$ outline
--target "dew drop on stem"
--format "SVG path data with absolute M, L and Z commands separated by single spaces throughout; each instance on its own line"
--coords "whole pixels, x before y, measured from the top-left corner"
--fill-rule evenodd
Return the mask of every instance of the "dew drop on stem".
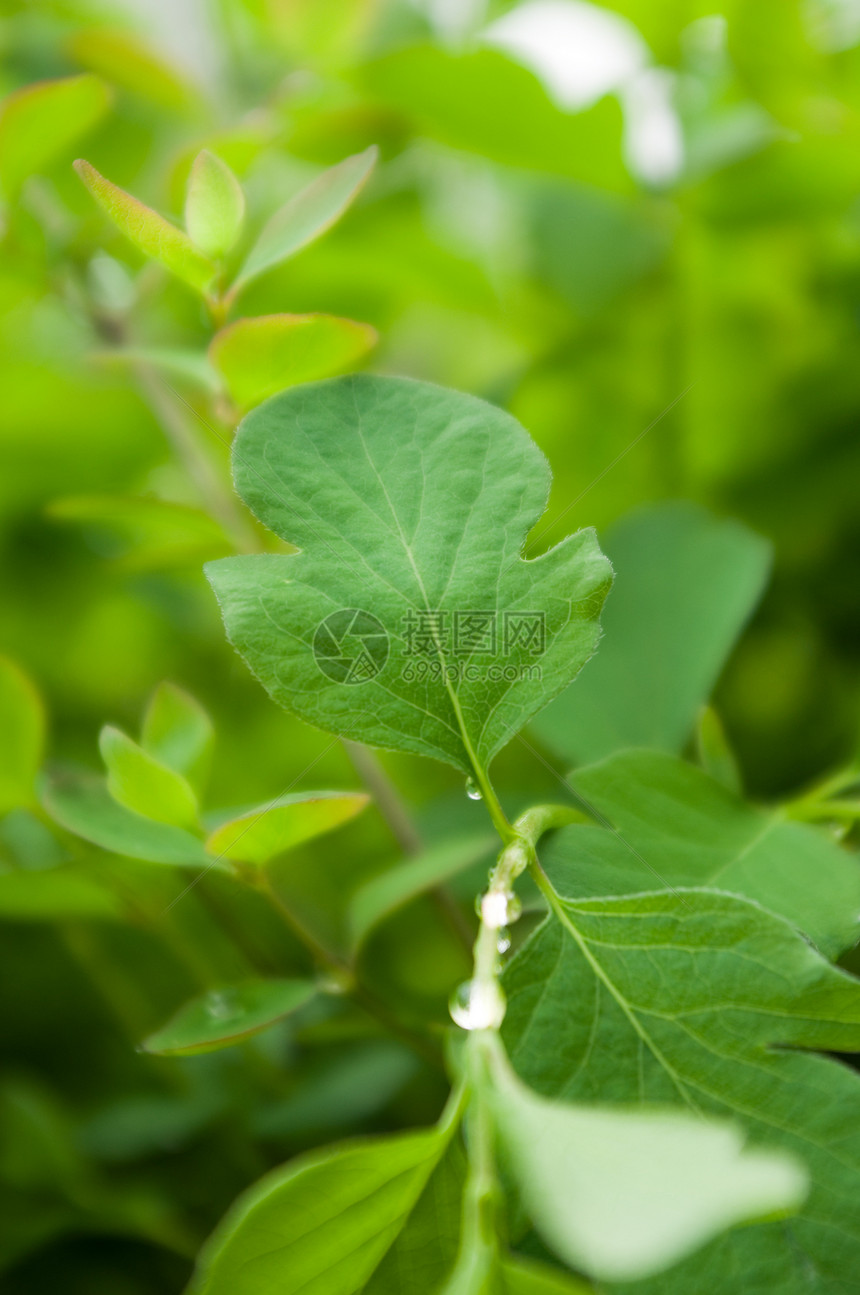
M 469 1031 L 481 1029 L 499 1029 L 505 1016 L 506 1002 L 503 992 L 495 980 L 486 982 L 478 981 L 467 981 L 458 986 L 453 993 L 449 1002 L 449 1009 L 452 1020 L 460 1027 Z

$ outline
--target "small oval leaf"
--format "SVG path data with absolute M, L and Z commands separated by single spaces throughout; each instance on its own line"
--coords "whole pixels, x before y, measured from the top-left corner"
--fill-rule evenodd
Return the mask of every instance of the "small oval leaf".
M 193 1055 L 235 1045 L 266 1029 L 304 1005 L 318 992 L 314 982 L 295 979 L 267 980 L 258 979 L 214 989 L 184 1005 L 165 1026 L 148 1037 L 141 1046 L 148 1052 L 159 1055 Z
M 357 196 L 372 171 L 379 153 L 375 145 L 362 152 L 350 157 L 324 172 L 286 203 L 267 223 L 245 261 L 233 286 L 232 293 L 237 293 L 253 278 L 294 254 L 333 225 Z
M 197 819 L 197 800 L 191 788 L 183 776 L 144 750 L 121 730 L 109 725 L 101 730 L 99 741 L 100 750 L 108 772 L 107 789 L 119 804 L 147 818 L 181 827 L 193 827 Z
M 197 789 L 205 779 L 214 743 L 214 730 L 208 714 L 194 697 L 172 683 L 165 681 L 159 685 L 152 697 L 144 717 L 141 740 L 141 745 L 151 756 L 189 780 Z
M 259 807 L 220 825 L 209 837 L 206 846 L 213 856 L 233 859 L 252 864 L 263 865 L 271 859 L 311 839 L 337 828 L 362 811 L 370 800 L 365 793 L 324 791 L 284 795 L 267 805 Z
M 181 828 L 148 819 L 119 805 L 109 794 L 104 779 L 68 770 L 53 776 L 43 792 L 44 807 L 60 826 L 110 852 L 151 863 L 207 869 L 226 866 L 210 858 L 197 838 Z
M 196 248 L 186 233 L 172 224 L 159 214 L 105 178 L 86 160 L 80 159 L 73 164 L 80 177 L 97 202 L 121 232 L 145 255 L 161 263 L 176 276 L 200 292 L 205 292 L 210 285 L 215 274 L 215 268 L 211 261 Z
M 204 149 L 195 158 L 189 177 L 185 208 L 186 229 L 193 242 L 207 255 L 215 259 L 223 257 L 234 245 L 241 231 L 245 210 L 245 199 L 241 185 L 229 166 L 209 150 Z
M 351 366 L 375 345 L 378 335 L 370 325 L 323 314 L 281 314 L 239 320 L 221 330 L 209 346 L 210 361 L 223 377 L 234 401 L 243 409 L 256 405 L 269 396 L 288 387 L 333 375 Z

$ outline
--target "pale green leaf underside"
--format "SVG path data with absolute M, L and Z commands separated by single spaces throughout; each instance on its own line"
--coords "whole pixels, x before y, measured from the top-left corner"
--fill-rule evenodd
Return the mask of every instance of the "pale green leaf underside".
M 437 758 L 470 772 L 475 760 L 484 767 L 507 741 L 576 674 L 597 645 L 599 615 L 612 575 L 591 531 L 579 532 L 533 562 L 519 556 L 526 534 L 545 508 L 551 474 L 542 454 L 513 417 L 473 397 L 410 380 L 357 375 L 296 388 L 266 402 L 243 421 L 234 448 L 234 473 L 239 492 L 262 522 L 303 551 L 296 555 L 245 555 L 208 564 L 207 571 L 222 607 L 229 637 L 275 700 L 312 725 L 375 745 Z M 451 629 L 455 614 L 489 612 L 501 632 L 516 616 L 545 618 L 545 650 L 522 637 L 506 655 L 455 654 L 450 636 L 423 658 L 429 669 L 473 667 L 478 679 L 408 678 L 417 661 L 409 624 L 427 625 L 427 613 L 443 612 Z M 343 683 L 324 673 L 313 651 L 316 630 L 327 617 L 350 608 L 369 613 L 383 628 L 372 645 L 374 674 L 358 683 Z M 489 665 L 499 666 L 498 678 L 489 677 Z
M 736 521 L 719 519 L 688 503 L 671 503 L 644 510 L 620 521 L 606 536 L 606 548 L 617 572 L 616 583 L 605 613 L 606 642 L 575 688 L 560 695 L 538 720 L 537 731 L 550 746 L 571 762 L 593 762 L 623 747 L 642 746 L 680 752 L 742 628 L 761 595 L 770 565 L 770 545 Z
M 847 1067 L 801 1049 L 860 1050 L 860 992 L 856 981 L 830 966 L 782 920 L 749 901 L 715 891 L 677 891 L 560 902 L 563 923 L 550 918 L 515 958 L 505 976 L 509 1010 L 503 1032 L 518 1074 L 545 1095 L 605 1103 L 665 1102 L 738 1118 L 756 1143 L 788 1149 L 807 1165 L 813 1186 L 807 1203 L 796 1218 L 744 1228 L 710 1244 L 702 1253 L 653 1284 L 656 1293 L 722 1288 L 726 1271 L 746 1273 L 744 1294 L 826 1292 L 850 1287 L 847 1275 L 860 1271 L 860 1219 L 855 1206 L 860 1188 L 860 1144 L 856 1135 L 860 1113 L 860 1081 Z
M 143 1046 L 148 1052 L 160 1055 L 192 1055 L 234 1045 L 262 1031 L 306 1004 L 318 992 L 313 981 L 256 979 L 213 989 L 183 1006 L 168 1023 L 145 1040 Z
M 818 830 L 749 805 L 694 766 L 659 752 L 627 751 L 571 774 L 571 785 L 617 834 L 599 827 L 577 826 L 565 829 L 547 841 L 542 858 L 561 894 L 579 896 L 631 892 L 658 886 L 712 886 L 752 898 L 795 924 L 828 955 L 834 957 L 855 943 L 860 933 L 860 869 L 857 858 Z
M 800 1163 L 784 1153 L 744 1147 L 744 1133 L 735 1125 L 668 1108 L 638 1110 L 569 1104 L 540 1097 L 517 1080 L 501 1056 L 494 1069 L 496 1118 L 525 1204 L 538 1230 L 557 1255 L 596 1278 L 622 1281 L 660 1271 L 734 1223 L 798 1208 L 807 1193 L 807 1179 Z

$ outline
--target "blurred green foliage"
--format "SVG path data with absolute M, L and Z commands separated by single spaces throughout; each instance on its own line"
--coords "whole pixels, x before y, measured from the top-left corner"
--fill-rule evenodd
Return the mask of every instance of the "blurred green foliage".
M 275 708 L 226 643 L 201 563 L 232 551 L 246 514 L 212 516 L 206 482 L 224 482 L 233 411 L 271 390 L 269 364 L 279 364 L 277 329 L 252 348 L 260 371 L 231 382 L 228 347 L 219 346 L 228 393 L 219 390 L 212 320 L 192 290 L 143 258 L 106 219 L 70 168 L 77 155 L 179 226 L 192 161 L 207 148 L 240 179 L 248 202 L 237 267 L 272 213 L 328 168 L 378 145 L 381 161 L 351 208 L 328 233 L 248 282 L 233 317 L 332 315 L 347 364 L 380 338 L 366 364 L 468 390 L 513 411 L 545 452 L 555 472 L 549 513 L 533 535 L 536 554 L 579 525 L 596 524 L 620 570 L 618 624 L 624 632 L 623 555 L 639 553 L 632 509 L 679 497 L 744 522 L 774 546 L 769 588 L 717 683 L 715 704 L 748 791 L 761 799 L 787 795 L 854 755 L 860 712 L 860 365 L 860 26 L 836 0 L 727 0 L 720 10 L 688 0 L 604 4 L 641 33 L 646 63 L 626 86 L 571 111 L 532 67 L 481 37 L 513 4 L 451 6 L 395 0 L 232 0 L 154 8 L 145 16 L 83 0 L 7 1 L 2 10 L 0 345 L 0 604 L 0 702 L 12 720 L 1 740 L 27 760 L 1 763 L 0 914 L 3 918 L 0 1200 L 9 1229 L 0 1251 L 2 1291 L 137 1295 L 181 1289 L 197 1246 L 242 1186 L 293 1152 L 345 1132 L 394 1129 L 435 1119 L 445 1094 L 443 1078 L 357 1008 L 317 997 L 240 1048 L 175 1061 L 133 1051 L 187 1000 L 231 980 L 306 975 L 307 957 L 262 900 L 215 870 L 184 896 L 188 875 L 100 851 L 49 822 L 33 787 L 46 707 L 48 759 L 69 779 L 91 786 L 101 728 L 136 733 L 150 694 L 167 678 L 203 703 L 217 730 L 206 802 L 231 819 L 288 791 L 361 786 L 344 748 Z M 391 896 L 368 889 L 405 846 L 376 807 L 273 864 L 277 891 L 332 944 L 346 949 L 361 928 L 363 974 L 372 991 L 397 996 L 417 1019 L 442 1024 L 448 992 L 470 965 L 455 918 L 421 884 Z M 431 867 L 466 898 L 485 869 L 483 814 L 451 770 L 404 756 L 381 758 L 412 812 Z M 600 748 L 600 734 L 560 742 L 549 722 L 499 758 L 496 785 L 510 809 L 559 795 L 555 768 Z M 658 176 L 634 147 L 643 79 L 658 73 L 684 151 Z M 690 742 L 691 708 L 704 699 L 720 654 L 691 681 L 668 746 Z M 751 606 L 764 562 L 756 549 L 746 575 Z M 749 609 L 725 608 L 727 647 Z M 315 336 L 297 376 L 316 376 Z M 399 922 L 367 927 L 367 905 Z M 29 86 L 53 80 L 48 105 Z M 644 707 L 630 739 L 650 730 Z M 187 472 L 189 441 L 203 477 Z

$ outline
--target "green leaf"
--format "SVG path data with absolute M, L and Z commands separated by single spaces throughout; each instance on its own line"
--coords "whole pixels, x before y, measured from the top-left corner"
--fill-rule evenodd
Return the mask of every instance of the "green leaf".
M 536 723 L 536 731 L 547 744 L 570 761 L 591 763 L 625 746 L 649 746 L 679 753 L 690 734 L 702 704 L 706 702 L 733 644 L 761 595 L 770 564 L 770 545 L 737 522 L 717 519 L 689 504 L 670 504 L 636 513 L 618 524 L 607 538 L 607 551 L 618 574 L 605 617 L 606 642 L 575 688 L 561 695 Z
M 486 833 L 481 833 L 446 841 L 427 849 L 415 857 L 398 862 L 387 871 L 371 879 L 356 890 L 350 902 L 349 919 L 352 946 L 356 950 L 363 944 L 373 929 L 407 903 L 485 859 L 489 859 L 498 848 L 498 839 Z
M 525 536 L 545 507 L 551 474 L 539 450 L 513 417 L 473 397 L 410 380 L 359 375 L 300 387 L 272 399 L 244 419 L 234 447 L 234 475 L 239 492 L 262 522 L 303 550 L 294 556 L 260 555 L 224 559 L 205 568 L 221 604 L 229 637 L 276 700 L 314 726 L 375 745 L 443 759 L 466 772 L 488 764 L 497 751 L 576 674 L 597 645 L 599 613 L 612 575 L 591 531 L 581 531 L 533 562 L 519 556 Z M 485 637 L 458 655 L 451 631 L 455 614 L 466 627 L 476 612 Z
M 152 863 L 192 867 L 196 869 L 225 866 L 207 855 L 201 842 L 189 832 L 177 827 L 148 819 L 119 805 L 109 793 L 104 779 L 64 770 L 48 781 L 43 794 L 44 806 L 57 823 L 71 832 L 111 852 Z
M 118 803 L 144 817 L 181 827 L 193 827 L 197 820 L 197 800 L 186 779 L 150 755 L 119 729 L 108 725 L 101 730 L 99 741 L 100 750 L 108 772 L 107 785 L 110 793 Z
M 27 177 L 41 170 L 64 152 L 103 117 L 111 102 L 111 91 L 97 76 L 86 74 L 57 80 L 36 82 L 8 95 L 0 107 L 0 182 L 7 196 L 13 196 Z
M 517 1257 L 512 1257 L 500 1263 L 498 1275 L 502 1295 L 590 1295 L 593 1288 L 562 1272 L 532 1261 L 524 1261 Z
M 122 916 L 122 909 L 117 900 L 97 879 L 72 864 L 46 870 L 0 873 L 0 918 L 15 921 L 50 921 L 80 918 L 113 920 Z
M 788 919 L 812 938 L 825 953 L 834 957 L 860 938 L 860 871 L 856 858 L 817 829 L 750 806 L 695 767 L 663 753 L 630 750 L 570 775 L 571 787 L 615 830 L 577 825 L 556 833 L 541 852 L 546 867 L 562 894 L 584 895 L 678 886 L 710 886 L 747 896 Z
M 277 1291 L 279 1295 L 352 1295 L 363 1288 L 407 1222 L 447 1144 L 448 1132 L 443 1127 L 350 1144 L 305 1155 L 265 1178 L 236 1204 L 202 1251 L 192 1295 L 258 1295 L 261 1291 Z
M 569 1264 L 601 1279 L 624 1281 L 658 1272 L 735 1222 L 796 1209 L 806 1197 L 807 1179 L 799 1162 L 784 1153 L 747 1149 L 740 1129 L 726 1122 L 704 1119 L 699 1113 L 664 1110 L 638 1111 L 559 1103 L 534 1094 L 513 1075 L 501 1050 L 497 1048 L 492 1069 L 493 1107 L 499 1131 L 527 1212 L 548 1245 Z
M 116 547 L 116 562 L 125 570 L 165 569 L 200 562 L 213 554 L 213 550 L 231 551 L 233 547 L 218 522 L 200 510 L 161 499 L 136 496 L 82 495 L 52 500 L 46 510 L 49 516 L 59 520 L 94 524 L 107 530 Z
M 290 386 L 330 376 L 352 365 L 369 351 L 377 341 L 376 331 L 368 325 L 323 314 L 295 315 L 281 314 L 239 320 L 220 331 L 210 344 L 209 355 L 212 365 L 222 374 L 232 398 L 242 408 L 253 406 L 274 393 Z
M 195 157 L 189 176 L 185 206 L 185 225 L 190 238 L 206 255 L 216 260 L 221 258 L 233 247 L 241 232 L 245 211 L 245 197 L 239 181 L 224 161 L 205 148 Z
M 341 826 L 363 810 L 370 801 L 365 793 L 324 791 L 287 794 L 220 825 L 209 837 L 206 844 L 211 855 L 238 860 L 245 863 L 263 865 L 277 856 L 307 841 Z
M 14 808 L 34 803 L 34 782 L 41 761 L 44 743 L 45 719 L 42 703 L 34 684 L 15 663 L 7 658 L 0 656 L 0 779 L 0 816 Z
M 78 27 L 66 40 L 66 47 L 76 62 L 101 75 L 119 87 L 173 112 L 181 111 L 189 107 L 192 97 L 190 89 L 176 68 L 167 63 L 155 50 L 133 33 L 114 28 Z
M 622 112 L 617 100 L 606 98 L 585 111 L 571 113 L 555 107 L 537 77 L 496 50 L 482 49 L 459 55 L 428 44 L 398 49 L 357 69 L 360 83 L 373 97 L 412 118 L 419 131 L 454 148 L 469 150 L 508 165 L 560 174 L 605 188 L 624 189 L 632 187 L 622 161 Z
M 734 793 L 739 794 L 743 791 L 739 767 L 718 714 L 712 706 L 704 706 L 701 710 L 696 728 L 696 752 L 699 763 L 708 775 Z
M 215 274 L 215 268 L 211 261 L 197 249 L 186 234 L 159 214 L 105 178 L 87 161 L 80 159 L 73 164 L 80 177 L 99 205 L 122 233 L 146 256 L 159 262 L 177 277 L 201 293 L 205 293 L 210 286 Z
M 210 718 L 198 701 L 184 690 L 166 680 L 157 686 L 147 708 L 142 725 L 141 746 L 145 752 L 183 777 L 199 792 L 207 777 L 214 741 L 214 730 Z
M 317 992 L 317 986 L 311 981 L 293 980 L 250 980 L 245 982 L 214 989 L 188 1003 L 162 1028 L 149 1036 L 142 1045 L 147 1052 L 162 1055 L 192 1055 L 231 1046 L 241 1042 L 266 1029 L 306 1004 Z
M 813 1184 L 808 1201 L 795 1220 L 759 1224 L 730 1233 L 653 1285 L 660 1294 L 723 1288 L 726 1271 L 750 1273 L 745 1292 L 829 1292 L 860 1264 L 860 1223 L 855 1206 L 860 1185 L 860 1147 L 846 1133 L 860 1119 L 860 1078 L 843 1064 L 814 1054 L 813 1049 L 843 1051 L 860 1049 L 860 988 L 855 980 L 831 966 L 783 920 L 747 900 L 715 891 L 682 890 L 553 902 L 557 917 L 546 922 L 512 961 L 504 977 L 509 1005 L 503 1031 L 513 1065 L 523 1080 L 545 1096 L 625 1106 L 669 1102 L 691 1110 L 739 1118 L 755 1145 L 788 1149 L 806 1163 Z
M 293 255 L 329 229 L 355 199 L 367 180 L 377 160 L 378 150 L 374 145 L 363 152 L 347 158 L 323 173 L 292 198 L 272 216 L 263 229 L 241 268 L 231 291 L 237 293 L 253 278 Z

